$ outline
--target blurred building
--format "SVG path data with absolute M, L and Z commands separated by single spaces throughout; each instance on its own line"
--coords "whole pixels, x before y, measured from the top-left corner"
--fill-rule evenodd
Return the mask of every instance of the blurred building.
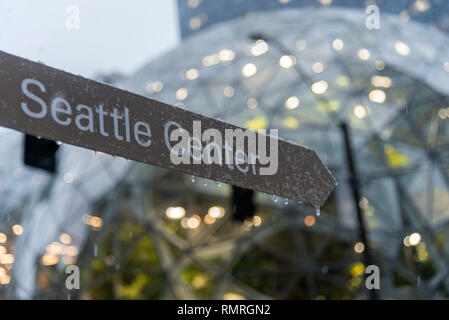
M 436 299 L 449 297 L 449 177 L 447 154 L 449 140 L 449 43 L 446 34 L 426 24 L 416 23 L 413 16 L 382 13 L 380 30 L 366 30 L 364 8 L 343 7 L 356 1 L 321 1 L 312 8 L 297 7 L 298 1 L 259 1 L 262 11 L 248 15 L 252 9 L 237 1 L 230 7 L 236 12 L 227 17 L 223 8 L 211 8 L 226 1 L 180 1 L 181 21 L 191 20 L 185 10 L 206 10 L 210 27 L 188 36 L 180 47 L 145 65 L 128 79 L 118 79 L 116 84 L 130 91 L 248 128 L 278 128 L 283 138 L 314 148 L 335 176 L 339 184 L 318 217 L 314 208 L 268 195 L 256 194 L 257 215 L 241 224 L 231 221 L 231 187 L 63 144 L 59 152 L 59 169 L 55 177 L 21 165 L 21 134 L 3 129 L 0 200 L 0 294 L 9 298 L 254 299 L 255 298 L 302 299 L 368 299 L 367 290 L 363 287 L 363 254 L 368 245 L 381 272 L 380 298 Z M 368 243 L 360 242 L 354 204 L 349 191 L 349 174 L 339 125 L 342 121 L 349 125 L 361 181 L 361 199 L 357 201 L 367 222 Z M 443 1 L 388 1 L 399 12 L 425 7 L 422 14 L 441 16 L 438 5 L 444 5 Z M 66 291 L 64 265 L 75 263 L 81 268 L 81 291 Z M 215 12 L 224 13 L 223 21 L 236 16 L 239 18 L 213 25 Z

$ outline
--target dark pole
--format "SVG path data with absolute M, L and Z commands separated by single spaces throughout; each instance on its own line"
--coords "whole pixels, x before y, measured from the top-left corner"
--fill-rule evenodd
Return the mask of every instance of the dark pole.
M 364 245 L 364 258 L 365 266 L 372 265 L 372 258 L 370 252 L 367 235 L 364 219 L 359 203 L 360 199 L 361 199 L 359 189 L 359 180 L 355 163 L 353 156 L 352 148 L 349 129 L 346 123 L 342 122 L 340 125 L 343 134 L 346 154 L 349 172 L 349 182 L 351 187 L 354 200 L 359 227 L 359 236 L 361 241 Z M 373 301 L 378 299 L 377 291 L 375 288 L 370 290 L 370 296 Z M 365 277 L 366 280 L 366 274 Z

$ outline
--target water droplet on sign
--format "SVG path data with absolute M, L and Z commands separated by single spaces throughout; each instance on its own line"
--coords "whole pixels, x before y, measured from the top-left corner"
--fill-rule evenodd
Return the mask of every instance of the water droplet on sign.
M 98 253 L 98 246 L 96 243 L 94 246 L 94 257 L 97 257 Z
M 192 175 L 191 178 L 191 182 L 194 183 L 195 183 L 196 179 L 195 180 L 195 176 Z
M 320 207 L 319 206 L 315 206 L 316 212 L 316 216 L 320 216 Z
M 204 177 L 203 182 L 203 184 L 206 188 L 207 184 L 207 181 Z
M 275 203 L 276 202 L 278 201 L 278 197 L 275 195 L 272 196 L 272 197 Z
M 288 199 L 285 198 L 284 201 L 284 205 L 288 205 Z
M 221 186 L 221 182 L 217 181 L 216 180 L 216 185 L 219 189 Z

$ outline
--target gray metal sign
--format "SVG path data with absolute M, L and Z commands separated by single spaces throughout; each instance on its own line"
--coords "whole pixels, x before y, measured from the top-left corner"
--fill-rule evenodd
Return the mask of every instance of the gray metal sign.
M 158 166 L 201 177 L 263 192 L 317 206 L 322 206 L 335 186 L 335 180 L 313 150 L 278 139 L 272 135 L 247 130 L 176 107 L 78 76 L 5 53 L 0 51 L 0 125 L 26 133 Z M 238 149 L 238 142 L 231 144 L 240 138 L 246 142 L 247 149 Z

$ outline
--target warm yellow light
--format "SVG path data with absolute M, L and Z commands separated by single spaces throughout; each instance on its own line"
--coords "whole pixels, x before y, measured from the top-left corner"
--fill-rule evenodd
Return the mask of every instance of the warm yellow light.
M 201 223 L 201 218 L 197 215 L 193 215 L 192 217 L 188 218 L 187 222 L 187 226 L 191 229 L 195 229 L 199 227 Z
M 15 235 L 21 235 L 23 232 L 23 227 L 21 225 L 17 224 L 16 224 L 12 226 L 12 230 Z
M 357 242 L 354 246 L 354 251 L 359 254 L 360 253 L 362 253 L 364 251 L 365 247 L 364 243 L 360 242 Z
M 210 225 L 211 224 L 215 223 L 216 219 L 216 218 L 211 217 L 208 213 L 204 218 L 204 221 L 205 223 Z
M 198 7 L 199 3 L 200 5 L 200 0 L 188 0 L 187 3 L 188 7 L 190 8 L 194 8 Z
M 65 173 L 63 177 L 64 182 L 65 182 L 69 184 L 73 182 L 74 178 L 73 174 L 69 172 L 67 173 Z
M 298 97 L 294 96 L 292 96 L 288 98 L 285 103 L 285 107 L 289 110 L 291 110 L 296 109 L 299 105 L 300 101 L 299 101 Z
M 335 50 L 339 51 L 343 49 L 344 45 L 343 41 L 342 40 L 337 38 L 338 39 L 333 40 L 333 41 L 332 45 Z
M 227 86 L 226 88 L 225 86 L 224 92 L 223 92 L 226 97 L 230 98 L 234 96 L 235 92 L 234 88 L 229 86 Z
M 359 207 L 364 210 L 366 210 L 368 208 L 369 204 L 369 202 L 367 198 L 363 197 L 362 198 L 359 202 Z
M 246 300 L 246 299 L 243 295 L 236 293 L 232 292 L 228 292 L 224 294 L 223 297 L 224 300 Z
M 409 247 L 410 245 L 410 236 L 406 236 L 405 238 L 404 236 L 403 242 L 404 246 Z
M 65 254 L 62 258 L 62 262 L 66 265 L 71 265 L 75 263 L 76 261 L 76 259 L 74 257 L 66 255 Z
M 328 85 L 326 81 L 322 80 L 319 81 L 314 83 L 313 83 L 311 87 L 312 92 L 316 94 L 322 94 L 326 92 L 328 88 Z
M 364 60 L 368 60 L 370 58 L 370 54 L 369 50 L 363 48 L 359 50 L 358 49 L 358 54 L 357 54 L 359 59 Z
M 256 74 L 257 70 L 257 69 L 256 65 L 252 63 L 248 63 L 242 68 L 242 72 L 243 76 L 248 77 L 250 77 Z
M 187 223 L 188 219 L 189 218 L 185 217 L 183 219 L 182 217 L 180 224 L 182 228 L 187 229 L 188 227 Z
M 198 78 L 199 77 L 199 73 L 198 69 L 192 68 L 188 70 L 187 70 L 186 74 L 186 78 L 189 80 L 194 80 Z
M 293 66 L 296 62 L 296 58 L 293 56 L 284 55 L 279 59 L 279 63 L 282 68 L 289 68 Z
M 93 229 L 97 229 L 101 228 L 102 224 L 102 220 L 100 217 L 88 215 L 84 215 L 83 218 L 83 222 L 86 224 L 90 225 Z
M 277 0 L 282 4 L 286 4 L 290 2 L 292 0 Z
M 411 246 L 415 246 L 418 245 L 418 244 L 421 240 L 421 236 L 420 234 L 415 232 L 415 233 L 410 234 L 409 238 L 409 242 Z
M 262 129 L 266 129 L 269 123 L 268 119 L 266 117 L 262 116 L 257 116 L 252 119 L 245 122 L 244 126 L 251 129 L 256 130 Z
M 252 97 L 247 100 L 247 104 L 248 108 L 253 109 L 257 108 L 258 104 L 258 102 L 256 98 Z
M 372 76 L 371 80 L 371 84 L 376 87 L 381 87 L 388 88 L 390 87 L 392 82 L 390 77 L 382 76 L 374 75 L 376 76 Z
M 397 53 L 402 56 L 406 56 L 410 53 L 410 49 L 408 45 L 400 41 L 396 41 L 394 46 Z
M 339 75 L 339 77 L 338 75 L 335 81 L 336 83 L 339 87 L 347 87 L 349 85 L 350 81 L 350 80 L 347 76 L 343 75 Z
M 170 219 L 177 220 L 183 218 L 185 215 L 185 210 L 183 207 L 177 206 L 179 207 L 168 207 L 165 212 L 166 216 Z
M 176 92 L 176 98 L 181 101 L 186 99 L 188 95 L 188 90 L 185 88 L 179 88 Z
M 301 39 L 300 39 L 296 41 L 296 46 L 299 51 L 301 51 L 305 49 L 307 44 L 307 42 L 305 40 Z
M 255 227 L 259 227 L 261 225 L 262 221 L 261 217 L 257 215 L 256 214 L 253 218 L 253 222 Z
M 394 168 L 403 167 L 407 166 L 410 162 L 410 159 L 408 155 L 407 157 L 407 154 L 402 153 L 389 144 L 385 144 L 384 147 L 384 151 L 389 165 Z
M 208 211 L 208 215 L 213 218 L 222 218 L 225 214 L 225 209 L 223 207 L 217 206 L 212 206 L 214 207 L 210 207 Z
M 357 118 L 361 118 L 360 119 L 365 117 L 367 113 L 365 107 L 361 105 L 356 105 L 354 108 L 354 113 Z
M 360 262 L 357 262 L 353 264 L 350 269 L 350 274 L 354 277 L 356 277 L 362 275 L 365 271 L 365 266 L 364 264 Z
M 5 243 L 7 242 L 7 238 L 6 234 L 2 233 L 0 233 L 0 243 Z
M 312 227 L 315 224 L 316 220 L 314 216 L 310 215 L 306 216 L 304 220 L 304 224 L 308 227 Z
M 444 71 L 449 73 L 449 62 L 447 61 L 446 60 L 443 64 L 443 69 Z
M 0 257 L 0 263 L 3 264 L 13 264 L 15 259 L 14 255 L 10 254 L 5 254 L 1 256 Z
M 379 103 L 379 104 L 384 103 L 386 99 L 386 95 L 384 91 L 375 89 L 377 90 L 372 90 L 369 94 L 369 98 L 372 102 Z
M 375 68 L 380 71 L 383 70 L 384 70 L 385 66 L 385 63 L 381 60 L 376 60 L 374 64 L 375 64 Z
M 57 242 L 52 242 L 51 244 L 47 245 L 46 250 L 48 254 L 53 255 L 58 255 L 63 253 L 63 245 Z
M 321 62 L 317 62 L 312 65 L 312 70 L 313 72 L 318 74 L 319 73 L 323 72 L 324 70 L 324 66 Z
M 255 56 L 259 56 L 265 54 L 269 49 L 269 47 L 267 43 L 263 40 L 257 40 L 251 47 L 251 53 Z
M 1 267 L 0 268 L 0 277 L 3 276 L 5 276 L 7 273 L 5 268 Z
M 289 116 L 290 117 L 285 117 L 282 122 L 285 127 L 290 129 L 294 129 L 299 127 L 299 120 L 297 118 Z
M 243 224 L 246 229 L 250 229 L 254 224 L 253 220 L 251 219 L 246 219 Z
M 327 6 L 331 4 L 332 2 L 332 0 L 319 0 L 322 5 L 326 5 Z
M 416 0 L 414 4 L 414 5 L 417 10 L 422 12 L 428 10 L 430 6 L 429 2 L 425 0 Z
M 41 259 L 41 264 L 45 266 L 50 266 L 54 265 L 58 263 L 59 259 L 57 256 L 48 254 L 44 254 Z
M 97 229 L 100 228 L 101 228 L 102 224 L 102 219 L 100 217 L 92 216 L 91 215 L 90 222 L 91 223 L 89 223 L 92 227 Z
M 410 16 L 407 11 L 403 10 L 405 11 L 400 12 L 400 16 L 404 21 L 408 21 L 410 20 Z
M 218 55 L 219 59 L 223 62 L 228 62 L 234 60 L 235 56 L 235 55 L 234 51 L 226 49 L 224 49 L 220 51 Z
M 449 115 L 446 109 L 444 108 L 440 108 L 438 112 L 439 117 L 442 119 L 446 119 Z
M 63 244 L 67 244 L 71 243 L 71 236 L 69 234 L 65 233 L 61 233 L 59 239 Z

